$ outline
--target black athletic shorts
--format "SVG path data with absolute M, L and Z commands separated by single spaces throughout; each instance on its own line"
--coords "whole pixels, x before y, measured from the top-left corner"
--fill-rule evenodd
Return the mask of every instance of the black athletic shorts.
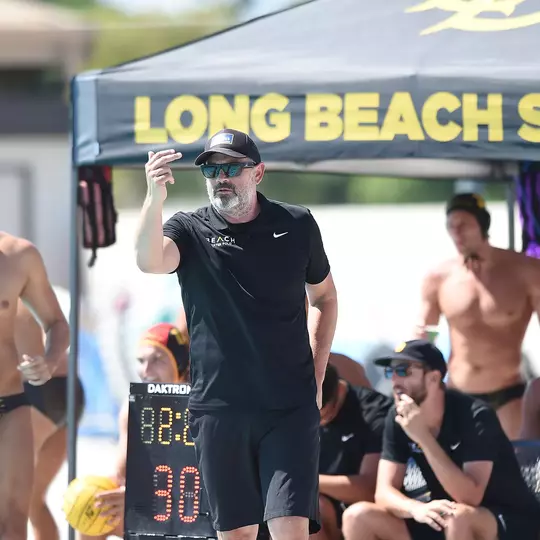
M 537 519 L 516 514 L 500 513 L 494 510 L 490 510 L 494 515 L 497 521 L 498 529 L 498 540 L 538 540 L 540 532 L 540 525 Z M 412 540 L 444 540 L 445 536 L 444 531 L 437 531 L 425 524 L 419 523 L 412 519 L 406 519 L 405 521 Z
M 240 527 L 262 523 L 277 517 L 292 516 L 307 517 L 310 521 L 310 534 L 320 531 L 318 500 L 319 429 L 320 415 L 316 403 L 309 406 L 293 409 L 264 412 L 250 412 L 222 410 L 208 412 L 189 411 L 189 426 L 195 445 L 196 454 L 206 491 L 214 528 L 218 531 L 229 531 Z

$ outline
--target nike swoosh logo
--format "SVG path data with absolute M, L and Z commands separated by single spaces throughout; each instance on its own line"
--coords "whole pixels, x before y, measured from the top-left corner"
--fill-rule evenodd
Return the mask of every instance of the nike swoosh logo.
M 341 438 L 342 442 L 346 442 L 347 441 L 353 437 L 354 437 L 354 433 L 352 433 L 348 435 L 343 435 Z
M 273 235 L 274 238 L 278 238 L 287 234 L 289 233 L 287 232 L 280 233 L 278 234 L 274 232 Z
M 459 442 L 453 445 L 450 445 L 451 450 L 453 450 L 457 449 L 460 445 L 461 443 Z

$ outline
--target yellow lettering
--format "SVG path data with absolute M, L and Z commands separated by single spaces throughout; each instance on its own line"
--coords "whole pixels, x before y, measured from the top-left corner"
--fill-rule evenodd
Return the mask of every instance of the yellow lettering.
M 190 144 L 198 140 L 203 137 L 207 127 L 208 118 L 208 114 L 205 103 L 199 98 L 195 96 L 183 95 L 172 100 L 167 107 L 165 114 L 165 126 L 171 137 L 177 142 L 183 144 Z M 190 113 L 191 117 L 191 123 L 185 127 L 182 121 L 182 113 Z
M 447 110 L 450 114 L 461 108 L 461 101 L 454 95 L 447 92 L 438 92 L 431 95 L 424 103 L 422 110 L 422 121 L 426 134 L 433 140 L 439 142 L 448 142 L 457 138 L 460 134 L 462 129 L 460 125 L 453 121 L 443 124 L 439 123 L 438 114 L 440 110 Z
M 380 101 L 380 95 L 377 93 L 349 93 L 345 95 L 344 103 L 345 117 L 343 135 L 344 140 L 361 141 L 375 141 L 379 139 L 378 114 L 378 109 Z
M 479 141 L 479 125 L 486 125 L 488 128 L 488 140 L 492 142 L 504 141 L 502 102 L 503 104 L 502 94 L 488 94 L 487 99 L 487 107 L 484 109 L 478 109 L 478 94 L 463 94 L 463 141 Z
M 252 106 L 251 115 L 251 127 L 254 134 L 257 138 L 264 142 L 272 143 L 284 140 L 290 136 L 291 128 L 291 122 L 290 113 L 285 111 L 289 102 L 288 98 L 280 94 L 274 93 L 270 93 L 257 99 Z M 268 113 L 268 122 L 266 117 Z
M 379 139 L 390 141 L 394 139 L 396 135 L 405 135 L 410 140 L 424 140 L 424 134 L 411 97 L 409 93 L 405 92 L 396 92 L 389 103 L 388 110 L 381 127 Z
M 540 143 L 540 93 L 531 93 L 522 97 L 518 105 L 518 111 L 521 118 L 525 123 L 518 129 L 518 136 L 523 140 L 534 143 Z
M 147 96 L 139 96 L 135 98 L 134 107 L 134 128 L 135 144 L 165 144 L 168 140 L 168 135 L 166 129 L 162 128 L 151 127 L 151 98 Z
M 234 95 L 234 103 L 232 106 L 225 96 L 221 95 L 211 95 L 209 98 L 209 113 L 210 111 L 208 130 L 208 135 L 211 136 L 222 129 L 227 128 L 236 129 L 245 133 L 249 133 L 249 123 L 250 107 L 249 96 L 245 95 Z
M 343 122 L 340 116 L 343 104 L 340 96 L 333 94 L 307 94 L 305 102 L 305 141 L 329 141 L 337 139 L 341 136 L 343 129 Z

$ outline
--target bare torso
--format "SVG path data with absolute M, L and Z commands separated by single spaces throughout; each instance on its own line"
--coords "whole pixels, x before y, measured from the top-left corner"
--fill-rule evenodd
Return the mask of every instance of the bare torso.
M 17 369 L 19 358 L 15 342 L 14 332 L 17 309 L 19 298 L 26 284 L 26 277 L 23 266 L 20 240 L 0 232 L 0 396 L 6 396 L 22 392 L 23 388 L 21 375 Z
M 520 367 L 522 342 L 533 312 L 523 266 L 528 264 L 523 254 L 493 248 L 493 260 L 476 273 L 465 267 L 461 259 L 448 262 L 440 269 L 438 295 L 439 308 L 450 324 L 451 356 L 449 360 L 449 385 L 468 393 L 486 393 L 517 384 L 521 382 Z

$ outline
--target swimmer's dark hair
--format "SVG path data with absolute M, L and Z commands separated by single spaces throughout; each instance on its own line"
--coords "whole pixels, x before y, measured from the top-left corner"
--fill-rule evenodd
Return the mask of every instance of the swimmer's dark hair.
M 322 387 L 322 405 L 323 407 L 337 398 L 340 377 L 335 367 L 329 364 L 328 364 L 326 369 L 325 376 Z
M 477 219 L 484 239 L 488 239 L 489 235 L 488 234 L 491 222 L 491 216 L 486 207 L 483 197 L 475 193 L 461 193 L 456 195 L 447 203 L 446 210 L 447 217 L 452 212 L 458 210 L 470 213 L 472 215 Z

